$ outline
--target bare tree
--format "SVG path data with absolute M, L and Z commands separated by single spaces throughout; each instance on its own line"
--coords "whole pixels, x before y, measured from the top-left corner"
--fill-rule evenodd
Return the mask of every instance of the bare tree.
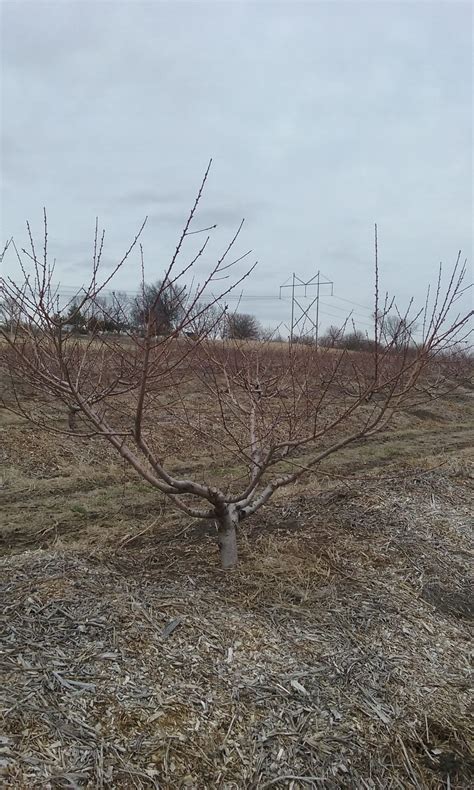
M 186 331 L 186 335 L 194 339 L 199 339 L 204 337 L 215 340 L 224 334 L 227 316 L 227 311 L 226 307 L 216 303 L 198 302 L 190 312 L 190 316 L 189 327 Z
M 340 328 L 332 324 L 328 329 L 326 333 L 320 338 L 319 343 L 323 347 L 335 347 L 338 343 L 342 337 L 344 333 L 344 328 Z
M 240 313 L 230 313 L 227 317 L 227 324 L 225 330 L 225 334 L 228 339 L 247 340 L 258 340 L 261 334 L 261 328 L 259 322 L 253 315 Z
M 391 343 L 398 351 L 411 345 L 418 328 L 417 323 L 408 317 L 397 314 L 388 314 L 386 315 L 382 312 L 377 318 L 380 336 L 386 343 Z
M 261 327 L 259 335 L 262 341 L 277 343 L 283 343 L 284 341 L 282 336 L 280 332 L 280 325 L 275 328 L 270 326 L 266 327 Z
M 106 319 L 112 324 L 113 331 L 122 332 L 126 330 L 130 327 L 132 305 L 132 301 L 128 294 L 124 291 L 119 290 L 113 292 L 107 303 Z
M 8 331 L 13 337 L 21 319 L 21 310 L 18 304 L 18 300 L 11 296 L 4 293 L 0 301 L 0 325 L 4 331 Z
M 372 341 L 369 339 L 368 334 L 354 327 L 352 331 L 346 333 L 342 333 L 335 343 L 338 348 L 342 348 L 353 351 L 369 350 L 372 345 Z
M 184 315 L 184 304 L 186 300 L 186 286 L 171 282 L 159 281 L 153 284 L 143 283 L 142 292 L 134 301 L 131 312 L 132 320 L 135 326 L 144 329 L 151 322 L 153 333 L 157 335 L 172 333 Z
M 269 342 L 215 341 L 204 335 L 192 342 L 183 336 L 196 319 L 200 303 L 205 314 L 211 304 L 222 304 L 226 294 L 251 271 L 229 281 L 213 302 L 205 299 L 208 289 L 230 275 L 246 254 L 230 258 L 239 236 L 242 224 L 216 263 L 210 266 L 202 285 L 187 293 L 174 335 L 156 338 L 153 316 L 150 310 L 143 336 L 130 330 L 126 338 L 92 338 L 86 343 L 64 331 L 65 318 L 54 314 L 55 293 L 47 253 L 46 217 L 42 256 L 38 255 L 32 240 L 30 252 L 24 254 L 34 270 L 30 279 L 25 269 L 25 282 L 17 284 L 5 278 L 0 283 L 2 295 L 16 302 L 25 331 L 12 336 L 4 330 L 0 349 L 2 366 L 9 374 L 14 397 L 3 404 L 48 431 L 105 441 L 158 493 L 167 496 L 177 508 L 193 518 L 214 520 L 223 568 L 230 568 L 237 563 L 237 525 L 258 511 L 279 489 L 316 470 L 324 460 L 350 444 L 367 440 L 384 427 L 399 408 L 443 392 L 437 357 L 463 335 L 469 315 L 451 319 L 451 309 L 461 291 L 466 268 L 458 261 L 443 294 L 440 275 L 434 304 L 423 311 L 424 337 L 412 353 L 396 352 L 377 338 L 372 353 L 326 352 L 313 346 L 287 345 L 283 349 Z M 162 287 L 182 288 L 194 265 L 207 249 L 209 236 L 187 261 L 181 261 L 185 243 L 194 232 L 191 228 L 206 180 L 207 171 L 164 277 Z M 96 230 L 91 277 L 78 311 L 97 298 L 116 272 L 126 263 L 139 243 L 140 230 L 127 252 L 108 276 L 99 279 L 101 243 Z M 180 475 L 172 460 L 180 442 L 187 459 L 194 452 L 209 460 L 204 483 L 202 467 L 196 477 Z M 46 396 L 77 411 L 81 422 L 71 431 L 43 405 Z M 15 387 L 21 380 L 42 396 L 29 407 Z M 378 314 L 378 267 L 376 263 L 376 290 L 375 309 Z

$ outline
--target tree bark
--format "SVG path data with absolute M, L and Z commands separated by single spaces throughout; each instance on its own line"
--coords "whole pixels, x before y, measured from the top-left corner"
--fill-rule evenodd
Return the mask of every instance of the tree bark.
M 236 566 L 238 561 L 237 536 L 236 528 L 238 523 L 238 516 L 234 508 L 229 506 L 219 515 L 217 520 L 218 530 L 218 542 L 220 554 L 221 565 L 224 570 L 228 570 Z

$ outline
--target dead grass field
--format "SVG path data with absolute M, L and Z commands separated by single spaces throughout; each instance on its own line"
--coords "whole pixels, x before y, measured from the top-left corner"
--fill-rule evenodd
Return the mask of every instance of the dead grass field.
M 401 415 L 390 431 L 335 456 L 322 467 L 324 474 L 282 491 L 240 531 L 241 564 L 229 574 L 218 570 L 213 524 L 187 521 L 130 472 L 105 445 L 48 436 L 7 412 L 0 412 L 2 632 L 2 727 L 0 765 L 6 787 L 213 788 L 469 788 L 473 773 L 469 651 L 473 608 L 470 584 L 474 418 L 472 392 L 464 388 L 450 398 Z M 182 470 L 213 464 L 213 474 L 219 477 L 219 459 L 199 460 L 198 454 L 181 453 Z

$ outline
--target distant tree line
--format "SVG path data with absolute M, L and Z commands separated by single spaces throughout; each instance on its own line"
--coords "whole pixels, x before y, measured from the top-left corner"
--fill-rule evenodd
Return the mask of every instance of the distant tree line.
M 383 345 L 389 345 L 395 350 L 401 351 L 414 345 L 414 336 L 417 330 L 417 325 L 398 315 L 382 315 L 377 318 L 377 333 L 379 342 Z M 374 349 L 376 343 L 375 338 L 369 337 L 368 333 L 354 327 L 350 332 L 345 331 L 345 327 L 340 328 L 332 324 L 319 340 L 319 344 L 324 348 L 332 347 L 342 349 L 358 351 L 370 351 Z M 375 326 L 375 314 L 374 316 L 374 328 Z
M 177 288 L 171 284 L 164 286 L 162 281 L 144 285 L 140 295 L 133 297 L 124 292 L 117 292 L 110 296 L 98 296 L 85 307 L 79 308 L 79 299 L 73 301 L 67 309 L 66 324 L 71 330 L 85 334 L 101 332 L 144 332 L 150 324 L 153 335 L 170 335 L 181 325 L 186 314 L 185 334 L 194 337 L 208 336 L 212 338 L 241 339 L 258 340 L 269 334 L 271 330 L 265 332 L 255 316 L 248 314 L 228 311 L 216 304 L 210 305 L 200 301 L 189 307 L 188 295 L 185 287 Z
M 282 340 L 272 329 L 264 329 L 256 317 L 250 314 L 230 311 L 218 305 L 198 301 L 190 307 L 191 298 L 188 294 L 185 286 L 178 288 L 174 285 L 159 280 L 154 283 L 145 283 L 139 295 L 133 297 L 123 291 L 116 291 L 109 295 L 98 294 L 84 302 L 80 293 L 61 311 L 56 312 L 52 317 L 61 321 L 65 330 L 76 334 L 121 333 L 127 332 L 144 333 L 150 324 L 153 335 L 172 335 L 181 325 L 186 314 L 184 333 L 189 336 L 244 340 Z M 19 314 L 18 307 L 4 298 L 0 303 L 0 327 L 9 331 L 19 327 Z
M 215 339 L 258 340 L 284 342 L 278 331 L 270 328 L 265 329 L 254 315 L 228 311 L 216 304 L 210 305 L 200 301 L 189 308 L 186 286 L 179 288 L 159 280 L 154 283 L 145 283 L 140 294 L 133 297 L 123 291 L 118 291 L 106 296 L 98 295 L 84 304 L 79 295 L 66 307 L 66 312 L 59 313 L 54 317 L 61 318 L 67 329 L 78 334 L 117 333 L 127 332 L 144 333 L 150 321 L 153 335 L 171 335 L 182 323 L 183 315 L 187 316 L 185 334 L 194 338 L 205 336 Z M 397 350 L 402 350 L 414 345 L 414 334 L 418 326 L 397 315 L 387 314 L 377 320 L 378 340 L 383 345 L 388 345 Z M 334 348 L 355 351 L 372 351 L 376 340 L 354 326 L 350 331 L 332 324 L 319 339 L 317 344 L 324 348 Z M 0 327 L 12 331 L 19 321 L 18 307 L 4 298 L 0 305 Z M 293 342 L 301 344 L 314 345 L 316 341 L 312 335 L 293 336 Z

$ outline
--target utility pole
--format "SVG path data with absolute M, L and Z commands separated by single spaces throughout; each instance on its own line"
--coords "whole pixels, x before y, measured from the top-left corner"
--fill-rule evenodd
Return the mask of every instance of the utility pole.
M 320 291 L 323 286 L 330 286 L 332 295 L 333 286 L 333 282 L 329 280 L 319 270 L 313 277 L 306 281 L 303 280 L 294 273 L 292 274 L 291 283 L 286 282 L 280 286 L 280 294 L 279 298 L 282 299 L 282 293 L 283 289 L 291 288 L 291 311 L 290 344 L 294 342 L 295 336 L 295 329 L 301 325 L 301 330 L 304 334 L 305 323 L 308 322 L 310 326 L 310 333 L 314 338 L 317 347 L 319 339 L 319 307 Z M 316 286 L 316 296 L 308 295 L 308 288 Z M 311 299 L 308 306 L 302 305 L 300 299 Z M 314 305 L 316 305 L 315 321 L 312 317 L 311 311 Z M 302 294 L 298 296 L 297 289 L 304 289 Z M 299 313 L 298 318 L 296 313 L 297 309 Z
M 318 269 L 317 276 L 317 285 L 316 308 L 316 314 L 315 337 L 315 343 L 317 349 L 319 337 L 319 305 L 320 283 L 320 272 Z
M 294 308 L 295 280 L 295 273 L 293 273 L 292 278 L 292 296 L 291 315 L 291 319 L 290 340 L 290 344 L 294 343 L 293 342 L 294 317 Z M 281 295 L 281 290 L 280 293 Z

